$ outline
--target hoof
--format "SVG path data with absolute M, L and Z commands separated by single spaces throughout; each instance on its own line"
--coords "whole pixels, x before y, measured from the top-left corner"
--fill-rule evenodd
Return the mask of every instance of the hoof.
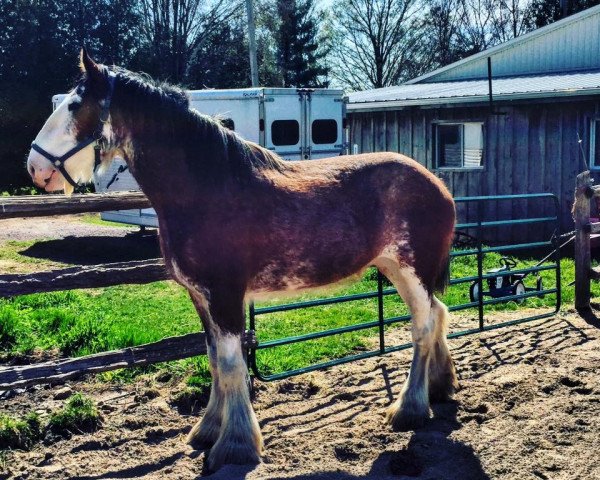
M 399 432 L 403 432 L 417 430 L 425 426 L 426 423 L 429 418 L 429 416 L 403 414 L 398 414 L 388 419 L 388 423 L 391 425 L 393 430 Z
M 207 461 L 207 466 L 209 471 L 214 472 L 226 464 L 247 465 L 254 465 L 261 462 L 261 457 L 259 449 L 254 443 L 245 443 L 237 441 L 218 441 L 211 449 Z
M 186 443 L 198 450 L 206 450 L 212 447 L 216 442 L 220 433 L 220 424 L 213 422 L 205 422 L 201 419 L 191 430 L 186 439 Z
M 399 405 L 398 401 L 388 409 L 387 416 L 387 423 L 391 425 L 394 431 L 409 431 L 418 429 L 423 427 L 429 418 L 429 410 L 428 405 L 421 413 L 417 408 L 412 408 L 407 405 Z

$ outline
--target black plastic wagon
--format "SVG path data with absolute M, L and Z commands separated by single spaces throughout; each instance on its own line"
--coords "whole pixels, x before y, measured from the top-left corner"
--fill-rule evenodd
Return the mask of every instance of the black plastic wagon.
M 488 296 L 493 298 L 497 298 L 509 296 L 521 296 L 530 291 L 543 291 L 543 282 L 541 276 L 537 275 L 535 287 L 527 287 L 525 284 L 525 278 L 532 272 L 523 273 L 505 274 L 517 265 L 516 261 L 508 257 L 502 257 L 500 260 L 500 267 L 486 272 L 486 275 L 492 275 L 486 278 L 487 290 L 482 291 L 483 297 Z M 480 297 L 479 288 L 479 281 L 473 281 L 470 286 L 470 302 L 478 302 Z M 516 299 L 516 303 L 522 303 L 524 298 Z M 543 299 L 543 294 L 538 296 Z

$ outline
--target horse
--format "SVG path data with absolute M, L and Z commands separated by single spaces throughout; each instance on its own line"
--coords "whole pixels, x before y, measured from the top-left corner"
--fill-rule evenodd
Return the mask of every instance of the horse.
M 272 152 L 237 135 L 212 118 L 191 109 L 184 91 L 121 68 L 96 63 L 83 48 L 80 55 L 81 79 L 45 123 L 35 139 L 26 164 L 34 183 L 48 191 L 63 191 L 69 196 L 76 185 L 90 181 L 96 168 L 106 168 L 116 155 L 123 158 L 157 213 L 161 251 L 171 276 L 188 291 L 205 331 L 212 385 L 209 400 L 202 419 L 192 428 L 186 440 L 195 447 L 207 449 L 207 464 L 212 471 L 228 463 L 243 464 L 260 462 L 264 444 L 249 395 L 247 367 L 244 360 L 245 302 L 266 295 L 298 292 L 333 284 L 360 274 L 369 266 L 375 266 L 390 280 L 411 311 L 413 352 L 411 368 L 398 399 L 387 410 L 387 421 L 396 431 L 420 428 L 430 416 L 430 401 L 449 399 L 457 388 L 456 372 L 446 341 L 447 307 L 433 295 L 447 285 L 448 262 L 455 221 L 455 204 L 443 182 L 416 161 L 396 153 L 372 153 L 306 161 L 285 161 Z

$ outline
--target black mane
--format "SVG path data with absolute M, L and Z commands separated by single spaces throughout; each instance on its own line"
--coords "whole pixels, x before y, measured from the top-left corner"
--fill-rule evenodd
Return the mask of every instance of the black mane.
M 190 108 L 189 98 L 183 88 L 156 81 L 145 75 L 135 73 L 119 68 L 115 68 L 116 78 L 113 100 L 114 109 L 123 117 L 124 128 L 131 132 L 136 152 L 136 171 L 143 167 L 143 156 L 151 153 L 155 146 L 159 150 L 185 151 L 183 157 L 189 171 L 198 182 L 217 182 L 231 179 L 247 182 L 263 169 L 270 168 L 281 170 L 283 163 L 277 155 L 257 145 L 246 141 L 211 117 Z

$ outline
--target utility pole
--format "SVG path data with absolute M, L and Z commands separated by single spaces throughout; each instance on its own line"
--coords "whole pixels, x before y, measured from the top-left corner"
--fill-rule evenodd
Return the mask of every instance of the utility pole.
M 253 4 L 253 0 L 246 0 L 247 16 L 248 25 L 249 43 L 249 49 L 251 73 L 251 87 L 259 87 L 258 73 L 257 56 L 257 52 L 255 36 L 255 26 Z

